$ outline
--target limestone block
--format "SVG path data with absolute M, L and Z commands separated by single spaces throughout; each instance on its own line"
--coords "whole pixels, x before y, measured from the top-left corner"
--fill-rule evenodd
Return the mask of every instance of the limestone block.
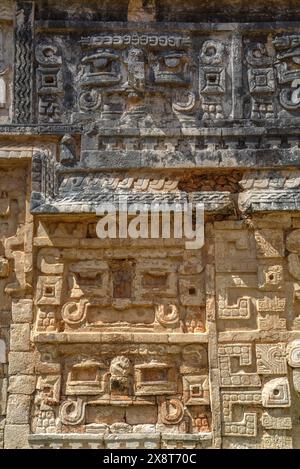
M 126 412 L 126 421 L 127 423 L 132 425 L 143 424 L 155 424 L 157 421 L 157 410 L 155 406 L 140 406 L 136 407 L 132 407 L 127 409 Z
M 9 393 L 14 394 L 21 394 L 30 395 L 34 392 L 36 383 L 36 376 L 26 375 L 18 375 L 16 376 L 11 376 L 9 379 L 9 385 L 8 389 Z
M 293 230 L 287 237 L 286 242 L 286 246 L 289 251 L 293 253 L 299 254 L 300 252 L 300 231 L 298 228 L 297 230 Z
M 7 362 L 6 345 L 4 341 L 5 340 L 0 339 L 0 363 L 7 363 Z
M 20 300 L 13 300 L 12 303 L 12 318 L 14 323 L 29 323 L 31 322 L 33 317 L 32 308 L 32 300 L 26 299 L 22 299 Z
M 7 420 L 8 424 L 25 424 L 29 423 L 30 403 L 30 396 L 18 394 L 11 394 L 8 399 L 7 410 Z
M 9 375 L 15 375 L 24 374 L 29 375 L 33 374 L 35 365 L 33 353 L 27 352 L 9 352 Z
M 24 449 L 29 448 L 28 440 L 28 436 L 30 431 L 29 425 L 25 424 L 19 425 L 14 425 L 8 424 L 5 426 L 4 437 L 4 449 Z
M 87 423 L 93 422 L 97 423 L 101 423 L 112 424 L 117 421 L 120 422 L 124 421 L 125 415 L 125 409 L 119 406 L 112 408 L 109 406 L 101 406 L 101 408 L 94 407 L 88 406 L 86 409 L 86 419 Z
M 13 351 L 28 351 L 30 348 L 30 331 L 29 324 L 14 324 L 11 326 L 10 333 L 10 350 Z
M 152 449 L 159 448 L 160 444 L 160 434 L 140 434 L 136 433 L 134 434 L 112 434 L 104 437 L 105 444 L 105 448 L 110 449 L 126 448 L 127 449 Z
M 155 433 L 156 431 L 156 425 L 152 424 L 147 424 L 143 425 L 137 424 L 139 425 L 133 425 L 132 428 L 132 432 L 135 433 Z
M 0 378 L 0 416 L 2 416 L 6 414 L 7 395 L 7 378 Z
M 57 434 L 45 434 L 30 434 L 28 438 L 31 448 L 36 449 L 48 448 L 55 449 L 100 449 L 104 448 L 103 435 L 95 433 L 93 434 L 83 434 L 71 433 L 65 434 L 61 433 Z
M 291 398 L 289 384 L 287 378 L 276 378 L 267 382 L 264 386 L 262 392 L 262 403 L 264 407 L 290 407 L 291 403 Z

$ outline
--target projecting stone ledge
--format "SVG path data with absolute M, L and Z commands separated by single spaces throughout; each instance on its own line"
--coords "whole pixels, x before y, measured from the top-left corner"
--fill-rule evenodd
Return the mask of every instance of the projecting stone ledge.
M 230 196 L 230 192 L 201 192 L 188 194 L 183 192 L 167 194 L 163 193 L 155 194 L 151 193 L 113 192 L 104 192 L 100 193 L 95 190 L 94 192 L 90 191 L 85 193 L 79 192 L 74 192 L 65 197 L 61 198 L 59 196 L 52 199 L 42 197 L 39 193 L 32 193 L 31 204 L 31 212 L 35 214 L 58 213 L 95 213 L 98 208 L 105 204 L 113 204 L 117 211 L 120 202 L 126 200 L 128 205 L 134 204 L 138 204 L 148 208 L 152 205 L 174 204 L 182 206 L 187 203 L 198 204 L 203 204 L 207 213 L 231 214 L 235 212 L 234 203 Z
M 212 433 L 191 434 L 152 433 L 116 434 L 78 434 L 74 433 L 64 434 L 34 434 L 28 436 L 29 444 L 32 449 L 160 449 L 158 448 L 167 449 L 209 449 L 212 444 Z
M 255 191 L 256 190 L 243 193 L 239 195 L 239 207 L 242 212 L 250 213 L 259 212 L 282 211 L 300 211 L 300 191 L 286 190 L 277 190 Z
M 208 339 L 208 334 L 206 333 L 156 333 L 139 333 L 115 332 L 111 333 L 107 332 L 100 333 L 96 332 L 72 332 L 68 333 L 64 332 L 59 333 L 41 332 L 35 334 L 33 340 L 37 343 L 54 343 L 58 344 L 73 343 L 73 344 L 80 343 L 112 343 L 116 344 L 121 343 L 172 343 L 174 344 L 179 343 L 188 344 L 203 343 L 207 343 Z

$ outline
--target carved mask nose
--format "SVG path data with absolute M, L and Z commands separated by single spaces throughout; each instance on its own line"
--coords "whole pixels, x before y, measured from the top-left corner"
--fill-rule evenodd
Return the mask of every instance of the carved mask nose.
M 145 88 L 145 63 L 143 54 L 141 50 L 133 49 L 129 51 L 128 58 L 128 82 L 131 87 L 139 91 L 143 91 Z

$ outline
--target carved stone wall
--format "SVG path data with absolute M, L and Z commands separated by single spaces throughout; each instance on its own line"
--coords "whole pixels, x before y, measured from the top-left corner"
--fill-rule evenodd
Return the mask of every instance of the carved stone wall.
M 265 2 L 220 1 L 217 9 L 208 1 L 113 0 L 109 2 L 67 0 L 63 9 L 59 1 L 2 0 L 0 7 L 0 448 L 300 448 L 300 8 L 292 1 L 273 1 L 273 8 L 265 9 Z M 121 194 L 133 203 L 172 202 L 179 204 L 202 202 L 205 207 L 205 243 L 201 249 L 186 249 L 185 239 L 98 239 L 96 210 L 102 203 L 115 202 Z

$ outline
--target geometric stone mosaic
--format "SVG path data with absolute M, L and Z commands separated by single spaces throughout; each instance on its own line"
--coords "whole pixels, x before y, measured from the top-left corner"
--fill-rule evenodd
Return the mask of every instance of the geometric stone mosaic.
M 247 7 L 235 8 L 229 0 L 221 0 L 217 9 L 206 2 L 116 1 L 107 2 L 67 0 L 63 6 L 57 1 L 2 0 L 0 7 L 0 448 L 100 448 L 105 449 L 300 448 L 300 131 L 300 8 L 288 1 L 273 2 L 268 10 L 257 0 Z M 98 208 L 102 203 L 114 203 L 121 195 L 133 203 L 171 202 L 183 207 L 187 202 L 204 204 L 205 245 L 195 250 L 187 249 L 183 238 L 131 239 L 100 239 L 97 234 Z

